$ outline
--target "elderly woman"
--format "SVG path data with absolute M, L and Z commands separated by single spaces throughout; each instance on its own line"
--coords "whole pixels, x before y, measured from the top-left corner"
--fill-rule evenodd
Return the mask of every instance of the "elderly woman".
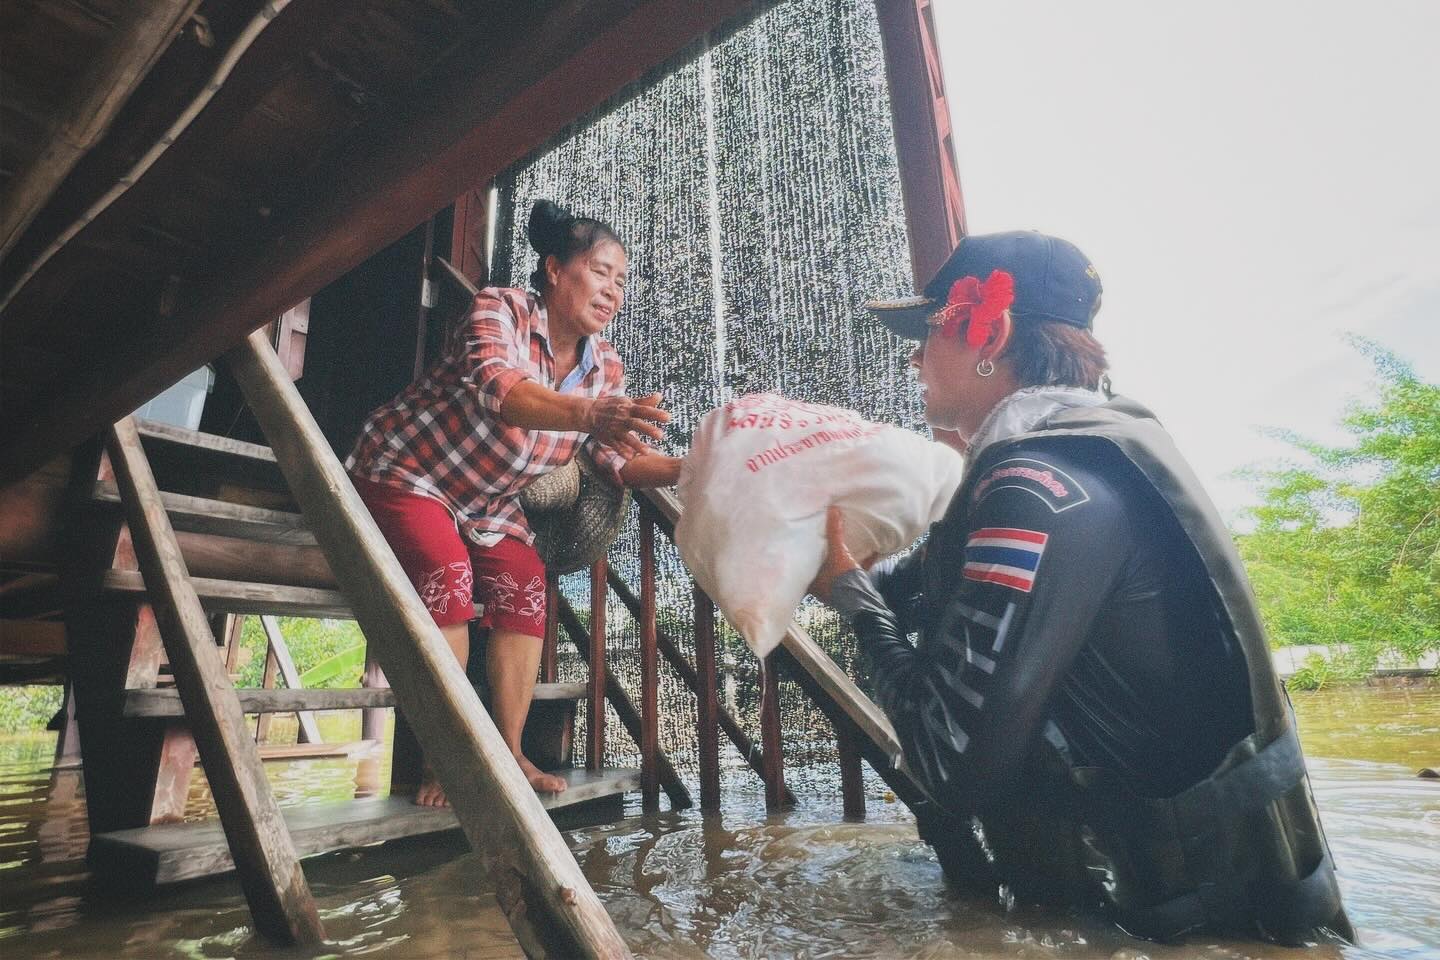
M 546 624 L 546 576 L 518 496 L 529 482 L 583 454 L 616 483 L 642 488 L 675 483 L 681 461 L 652 452 L 643 440 L 658 439 L 669 414 L 659 407 L 659 394 L 636 399 L 625 395 L 623 363 L 601 334 L 624 304 L 628 260 L 626 249 L 607 223 L 572 215 L 543 199 L 533 206 L 528 237 L 541 262 L 531 278 L 533 291 L 490 287 L 479 292 L 467 320 L 453 332 L 439 361 L 391 402 L 371 413 L 346 464 L 359 492 L 463 667 L 468 658 L 470 621 L 489 629 L 485 659 L 496 725 L 530 783 L 539 791 L 563 791 L 565 780 L 537 769 L 521 752 L 521 734 L 533 694 Z M 415 799 L 421 805 L 445 805 L 445 796 L 428 769 Z
M 1063 240 L 1028 232 L 966 237 L 920 299 L 871 306 L 890 330 L 923 343 L 914 354 L 929 423 L 968 452 L 966 478 L 923 549 L 869 576 L 844 549 L 840 516 L 832 510 L 829 554 L 813 589 L 853 622 L 879 701 L 897 729 L 910 770 L 931 800 L 916 809 L 922 835 L 934 846 L 947 877 L 994 890 L 1003 883 L 1020 899 L 1103 907 L 1132 934 L 1165 939 L 1200 930 L 1293 943 L 1352 936 L 1310 790 L 1292 716 L 1275 675 L 1247 581 L 1226 529 L 1196 479 L 1152 414 L 1137 403 L 1109 395 L 1104 351 L 1091 332 L 1102 286 L 1087 257 Z

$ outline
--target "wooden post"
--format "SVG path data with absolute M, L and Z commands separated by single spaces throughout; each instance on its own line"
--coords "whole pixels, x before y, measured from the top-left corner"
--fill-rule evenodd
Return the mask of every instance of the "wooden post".
M 719 709 L 717 683 L 715 637 L 715 614 L 713 602 L 697 585 L 693 591 L 694 606 L 697 685 L 698 742 L 702 810 L 718 810 L 720 799 L 718 726 L 717 722 Z
M 762 663 L 762 692 L 760 718 L 764 756 L 767 811 L 778 811 L 785 803 L 785 789 L 781 732 L 780 697 L 777 664 L 772 658 L 767 657 Z
M 864 821 L 866 817 L 866 807 L 863 786 L 862 758 L 853 728 L 848 724 L 837 722 L 834 726 L 837 744 L 842 793 L 844 818 L 848 821 Z
M 67 681 L 64 688 L 63 716 L 54 754 L 52 769 L 72 769 L 80 764 L 82 752 L 77 722 L 73 681 Z
M 385 721 L 388 708 L 367 708 L 362 711 L 362 739 L 380 742 L 384 740 Z M 363 688 L 388 688 L 389 684 L 368 642 L 361 684 Z
M 189 786 L 199 751 L 188 721 L 168 721 L 164 725 L 149 818 L 150 825 L 183 822 L 189 794 Z
M 641 716 L 624 687 L 613 675 L 607 672 L 606 696 L 620 721 L 637 745 L 643 740 Z M 688 790 L 670 761 L 663 751 L 657 751 L 657 770 L 660 783 L 670 801 L 672 810 L 687 809 L 694 805 Z M 557 610 L 560 623 L 582 657 L 588 659 L 590 639 L 584 625 L 563 595 L 558 598 Z
M 416 340 L 412 371 L 412 378 L 418 380 L 428 366 L 428 350 L 431 307 L 435 304 L 435 296 L 430 275 L 430 265 L 434 250 L 435 232 L 435 221 L 433 216 L 426 221 L 424 232 L 423 247 L 419 275 L 419 283 L 416 325 Z
M 488 180 L 468 190 L 455 199 L 449 262 L 468 280 L 472 281 L 477 288 L 488 284 L 491 267 L 487 239 L 494 211 L 490 209 L 489 196 L 492 182 Z
M 517 765 L 462 669 L 348 479 L 325 438 L 266 341 L 253 334 L 227 357 L 289 483 L 383 668 L 419 737 L 465 833 L 486 864 L 501 906 L 527 953 L 532 956 L 630 957 L 626 945 Z
M 930 0 L 889 0 L 876 5 L 892 105 L 892 116 L 903 197 L 911 249 L 912 268 L 917 289 L 928 282 L 965 234 L 965 214 L 950 125 L 950 116 L 936 41 Z
M 325 938 L 316 907 L 268 781 L 203 610 L 192 586 L 132 418 L 126 418 L 112 428 L 108 445 L 140 564 L 181 698 L 196 741 L 242 885 L 259 930 L 280 942 L 317 943 Z
M 659 807 L 659 784 L 657 767 L 658 745 L 658 661 L 657 644 L 654 521 L 653 510 L 646 505 L 640 507 L 640 542 L 641 609 L 639 618 L 641 677 L 641 771 L 642 805 L 649 812 Z
M 303 685 L 297 668 L 282 634 L 276 617 L 271 615 L 262 615 L 260 619 L 267 638 L 269 653 L 274 658 L 280 674 L 289 689 L 302 689 Z M 297 711 L 298 731 L 298 743 L 319 743 L 323 742 L 314 713 L 307 710 Z
M 590 606 L 589 692 L 587 734 L 587 769 L 598 770 L 603 767 L 605 730 L 606 654 L 606 630 L 605 607 L 607 598 L 606 583 L 607 560 L 603 556 L 593 564 L 591 569 Z
M 128 530 L 120 516 L 93 503 L 90 497 L 97 481 L 114 478 L 98 437 L 75 450 L 65 500 L 69 521 L 63 529 L 61 582 L 72 695 L 83 752 L 84 794 L 91 834 L 148 825 L 155 810 L 155 790 L 164 737 L 162 724 L 130 722 L 122 712 L 124 689 L 155 686 L 163 651 L 151 606 L 138 598 L 105 596 L 100 586 L 110 568 L 135 570 L 136 561 Z
M 546 606 L 547 616 L 541 656 L 541 682 L 553 683 L 558 680 L 558 613 L 559 597 L 558 576 L 547 570 L 546 587 Z
M 239 655 L 242 645 L 244 615 L 217 613 L 211 619 L 212 628 L 218 638 L 223 638 L 222 645 L 227 673 L 234 677 L 239 667 Z
M 262 689 L 273 689 L 280 669 L 272 647 L 267 640 L 265 660 L 262 676 Z M 255 739 L 258 744 L 267 742 L 272 719 L 272 715 L 267 712 L 257 713 Z

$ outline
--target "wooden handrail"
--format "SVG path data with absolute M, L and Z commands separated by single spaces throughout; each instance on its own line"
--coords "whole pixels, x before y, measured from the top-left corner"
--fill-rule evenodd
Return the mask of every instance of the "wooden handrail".
M 863 741 L 862 750 L 901 797 L 919 797 L 918 789 L 905 770 L 901 747 L 892 725 L 881 709 L 845 674 L 799 624 L 792 622 L 781 644 L 785 655 L 774 659 L 792 670 L 808 695 L 838 724 L 847 723 Z M 714 723 L 706 722 L 711 713 L 702 685 L 705 675 L 703 664 L 687 681 L 701 700 L 701 756 L 702 806 L 706 806 L 706 785 L 709 781 L 707 730 L 723 729 L 770 787 L 772 782 L 759 752 L 723 709 L 714 710 Z M 675 525 L 683 511 L 676 495 L 668 489 L 639 490 L 643 516 L 646 506 L 653 512 L 656 524 L 673 542 Z M 431 264 L 438 277 L 471 298 L 480 290 L 444 257 L 432 257 Z M 710 606 L 710 599 L 696 589 L 697 658 L 707 636 L 713 643 L 713 609 L 707 625 L 704 614 Z M 646 617 L 639 599 L 611 572 L 610 583 L 645 630 Z M 657 633 L 658 648 L 685 677 L 678 651 Z M 793 794 L 781 783 L 772 801 L 794 803 Z M 779 723 L 777 710 L 771 723 Z M 847 758 L 857 752 L 847 748 Z M 642 762 L 646 751 L 641 744 Z M 642 637 L 642 671 L 644 654 Z
M 612 674 L 606 677 L 606 695 L 622 724 L 638 744 L 643 740 L 641 716 L 621 684 Z M 687 809 L 693 806 L 693 800 L 670 760 L 663 751 L 657 751 L 657 776 L 670 801 L 672 810 Z M 582 657 L 589 659 L 589 635 L 580 619 L 563 595 L 558 594 L 553 608 L 558 615 L 559 625 L 563 627 Z
M 743 759 L 763 781 L 766 776 L 763 752 L 744 731 L 736 720 L 723 705 L 718 708 L 718 723 Z M 698 696 L 699 675 L 669 634 L 656 630 L 657 648 L 685 684 Z M 612 569 L 610 573 L 610 586 L 634 618 L 644 622 L 640 601 Z M 785 787 L 783 803 L 794 806 L 796 800 L 793 794 Z
M 798 623 L 792 622 L 780 644 L 797 667 L 809 676 L 831 701 L 849 717 L 864 735 L 874 742 L 896 769 L 903 769 L 902 751 L 892 724 L 876 704 L 842 671 Z M 683 511 L 677 497 L 668 489 L 638 491 L 642 496 L 654 506 L 663 520 L 659 526 L 673 542 L 675 524 Z

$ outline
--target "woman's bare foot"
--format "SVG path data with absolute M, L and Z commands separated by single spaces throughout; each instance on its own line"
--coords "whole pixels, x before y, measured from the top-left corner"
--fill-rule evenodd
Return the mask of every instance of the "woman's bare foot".
M 438 807 L 446 807 L 450 806 L 443 788 L 435 777 L 433 771 L 427 766 L 424 771 L 422 782 L 416 792 L 414 800 L 416 805 Z
M 532 788 L 538 792 L 546 792 L 555 793 L 562 792 L 569 786 L 564 778 L 543 772 L 523 755 L 516 754 L 516 760 Z

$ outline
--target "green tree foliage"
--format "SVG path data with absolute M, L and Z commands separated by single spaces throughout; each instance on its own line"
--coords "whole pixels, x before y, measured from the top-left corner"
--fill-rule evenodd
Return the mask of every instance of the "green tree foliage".
M 0 687 L 0 734 L 42 731 L 63 703 L 63 686 L 20 686 L 16 687 Z
M 354 621 L 280 617 L 278 621 L 281 633 L 307 687 L 330 688 L 352 688 L 358 686 L 364 662 L 364 638 Z M 237 687 L 261 687 L 267 643 L 260 617 L 246 617 L 242 637 L 243 661 Z M 321 664 L 327 665 L 325 670 L 315 670 Z M 313 670 L 308 679 L 304 679 L 306 673 Z M 278 678 L 276 686 L 285 686 Z
M 1409 661 L 1440 649 L 1440 385 L 1421 380 L 1410 366 L 1377 344 L 1356 338 L 1353 343 L 1375 366 L 1377 389 L 1374 400 L 1353 406 L 1342 423 L 1352 439 L 1333 448 L 1285 436 L 1309 462 L 1259 473 L 1261 504 L 1251 511 L 1256 529 L 1238 538 L 1273 645 L 1306 644 L 1349 645 L 1349 653 L 1326 664 L 1313 663 L 1298 681 L 1314 684 L 1328 679 L 1369 674 L 1380 657 L 1391 654 Z

